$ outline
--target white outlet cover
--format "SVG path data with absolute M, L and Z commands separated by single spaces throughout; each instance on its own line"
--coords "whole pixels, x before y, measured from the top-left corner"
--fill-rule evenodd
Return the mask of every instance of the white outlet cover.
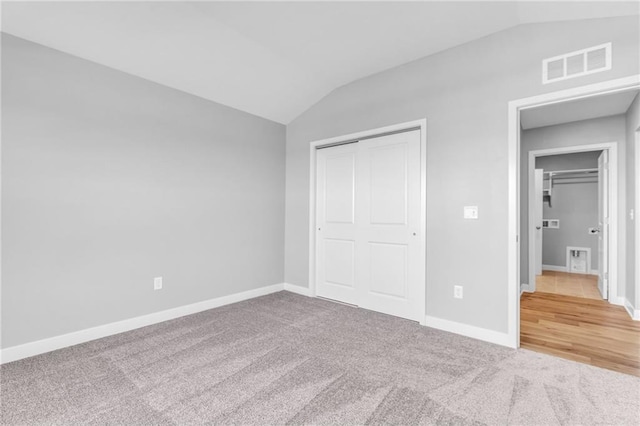
M 162 289 L 162 277 L 155 277 L 154 280 L 154 290 L 158 290 Z
M 464 219 L 478 219 L 478 206 L 465 206 L 464 209 Z
M 455 287 L 454 285 L 454 298 L 462 299 L 463 297 L 463 287 L 461 286 L 456 285 Z

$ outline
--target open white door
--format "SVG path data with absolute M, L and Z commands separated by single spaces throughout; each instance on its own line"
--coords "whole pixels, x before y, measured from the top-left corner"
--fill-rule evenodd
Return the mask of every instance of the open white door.
M 608 300 L 609 284 L 609 270 L 608 254 L 609 244 L 609 196 L 608 192 L 609 180 L 609 171 L 608 150 L 603 150 L 598 159 L 598 254 L 598 288 L 603 298 Z
M 534 174 L 534 202 L 533 209 L 535 229 L 535 272 L 536 276 L 542 275 L 542 253 L 543 231 L 542 227 L 543 217 L 543 177 L 544 169 L 535 169 Z M 535 289 L 535 281 L 530 286 Z

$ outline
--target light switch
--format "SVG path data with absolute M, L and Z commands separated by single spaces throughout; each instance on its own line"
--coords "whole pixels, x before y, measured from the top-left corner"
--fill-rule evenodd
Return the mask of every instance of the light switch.
M 464 219 L 478 219 L 478 206 L 465 206 L 464 209 Z

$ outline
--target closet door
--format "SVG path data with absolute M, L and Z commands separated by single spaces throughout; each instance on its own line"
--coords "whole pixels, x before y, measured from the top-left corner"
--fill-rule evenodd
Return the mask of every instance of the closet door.
M 317 153 L 316 225 L 316 295 L 355 305 L 359 304 L 356 283 L 356 182 L 358 143 L 320 149 Z
M 359 305 L 365 308 L 413 320 L 419 320 L 419 305 L 420 286 L 425 284 L 418 281 L 420 263 L 420 223 L 420 132 L 416 130 L 360 141 L 358 164 L 358 207 L 356 211 L 357 234 L 356 239 L 361 250 L 356 253 L 358 282 L 362 289 Z
M 419 226 L 420 206 L 420 134 L 418 130 L 368 139 L 346 145 L 321 149 L 317 153 L 316 219 L 316 295 L 384 313 L 419 321 L 420 293 L 419 270 L 421 266 Z

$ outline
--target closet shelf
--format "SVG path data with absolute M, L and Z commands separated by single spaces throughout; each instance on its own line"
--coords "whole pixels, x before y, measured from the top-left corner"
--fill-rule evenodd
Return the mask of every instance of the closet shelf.
M 554 184 L 579 183 L 581 179 L 590 179 L 597 178 L 599 172 L 597 168 L 588 168 L 586 169 L 560 170 L 543 172 L 543 203 L 547 202 L 551 208 L 551 200 L 552 192 Z

